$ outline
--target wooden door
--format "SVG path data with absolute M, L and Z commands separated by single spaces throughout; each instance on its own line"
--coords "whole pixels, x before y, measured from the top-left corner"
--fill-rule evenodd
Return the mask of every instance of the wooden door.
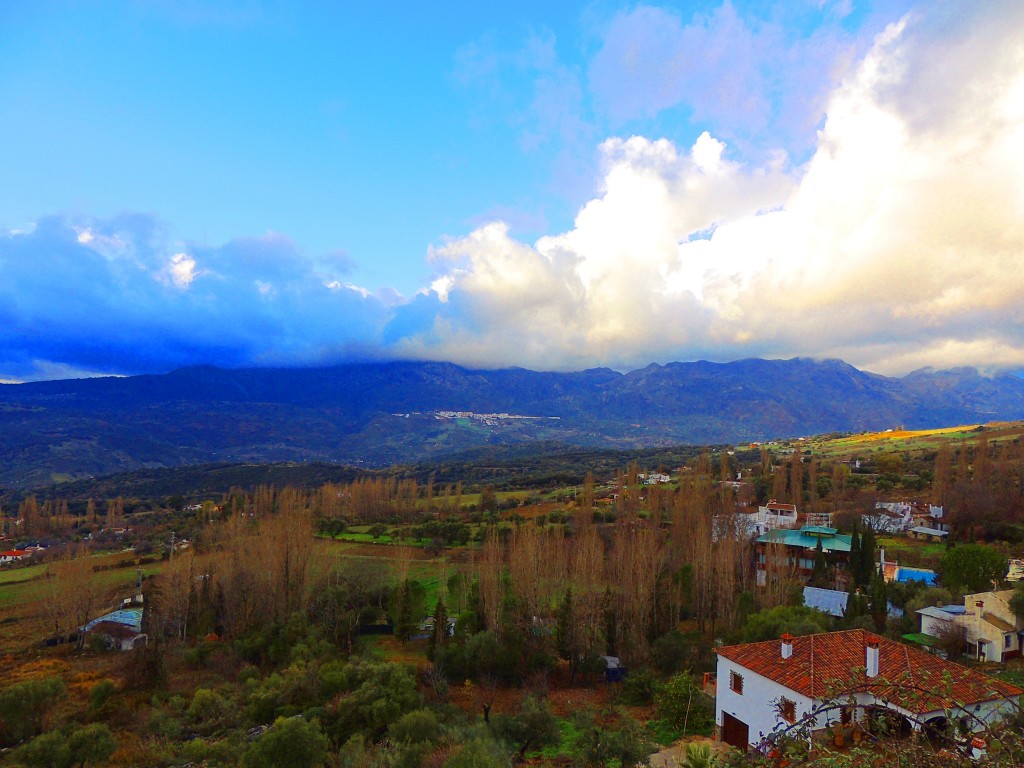
M 749 730 L 748 725 L 732 715 L 723 712 L 722 741 L 736 747 L 742 751 L 747 752 L 749 744 Z

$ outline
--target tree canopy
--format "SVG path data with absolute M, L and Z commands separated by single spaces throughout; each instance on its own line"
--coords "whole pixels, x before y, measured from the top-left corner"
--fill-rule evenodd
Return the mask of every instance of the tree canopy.
M 963 544 L 951 548 L 943 555 L 940 564 L 940 572 L 943 583 L 951 589 L 968 592 L 980 592 L 989 590 L 1004 579 L 1008 570 L 1008 559 L 992 547 L 980 544 Z
M 821 611 L 803 606 L 778 606 L 771 609 L 752 614 L 741 632 L 741 641 L 746 642 L 755 642 L 776 639 L 785 632 L 797 636 L 830 631 L 832 627 L 832 617 Z

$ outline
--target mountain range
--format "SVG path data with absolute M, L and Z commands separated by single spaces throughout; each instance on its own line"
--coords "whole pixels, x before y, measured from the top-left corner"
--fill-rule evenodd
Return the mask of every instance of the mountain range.
M 1007 373 L 988 377 L 971 368 L 917 371 L 898 379 L 861 371 L 839 360 L 788 360 L 750 359 L 727 363 L 698 362 L 655 365 L 626 373 L 601 368 L 569 373 L 537 372 L 523 369 L 471 370 L 443 362 L 392 362 L 349 364 L 321 368 L 228 370 L 211 367 L 184 368 L 162 375 L 83 379 L 0 385 L 0 487 L 23 488 L 141 468 L 170 467 L 217 462 L 320 461 L 372 467 L 437 458 L 482 446 L 549 441 L 587 447 L 632 448 L 694 443 L 736 443 L 837 431 L 863 431 L 895 427 L 918 428 L 1024 418 L 1024 379 Z

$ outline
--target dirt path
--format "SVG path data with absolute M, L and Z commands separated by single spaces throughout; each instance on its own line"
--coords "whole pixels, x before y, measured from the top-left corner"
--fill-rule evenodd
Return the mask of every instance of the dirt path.
M 715 755 L 722 755 L 729 751 L 730 747 L 723 743 L 715 741 L 707 737 L 697 736 L 689 736 L 679 740 L 662 750 L 651 755 L 650 762 L 651 768 L 676 768 L 682 764 L 688 744 L 708 744 Z

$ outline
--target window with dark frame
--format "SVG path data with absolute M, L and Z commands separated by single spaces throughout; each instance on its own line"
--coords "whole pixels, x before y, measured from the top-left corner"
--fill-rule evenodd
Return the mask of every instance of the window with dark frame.
M 850 706 L 843 706 L 840 711 L 840 721 L 842 725 L 847 725 L 851 723 L 853 718 L 852 707 Z
M 730 675 L 730 689 L 738 694 L 743 695 L 743 676 L 731 670 Z
M 780 701 L 780 708 L 783 719 L 787 722 L 794 723 L 796 719 L 795 706 L 795 702 L 784 697 Z

